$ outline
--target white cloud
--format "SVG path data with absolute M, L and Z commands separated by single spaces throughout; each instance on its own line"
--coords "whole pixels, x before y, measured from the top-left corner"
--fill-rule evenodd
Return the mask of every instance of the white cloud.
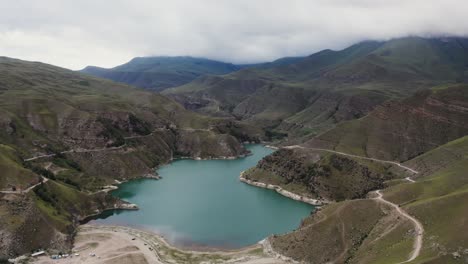
M 2 15 L 0 19 L 0 55 L 45 62 L 77 70 L 87 65 L 110 67 L 125 62 L 136 56 L 165 55 L 190 55 L 240 63 L 264 61 L 286 56 L 306 55 L 326 48 L 339 49 L 358 41 L 369 39 L 385 39 L 410 35 L 428 36 L 433 35 L 468 35 L 468 23 L 466 19 L 467 0 L 264 0 L 170 0 L 165 1 L 157 0 L 83 0 L 79 1 L 67 0 L 18 0 L 14 1 L 0 0 Z

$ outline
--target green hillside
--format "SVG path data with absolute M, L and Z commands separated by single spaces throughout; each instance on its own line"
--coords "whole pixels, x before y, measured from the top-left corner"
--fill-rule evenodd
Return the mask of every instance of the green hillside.
M 4 174 L 0 179 L 0 232 L 2 236 L 0 251 L 0 259 L 26 253 L 37 248 L 65 249 L 70 246 L 71 238 L 80 219 L 103 210 L 118 207 L 123 203 L 99 191 L 106 185 L 114 184 L 116 180 L 121 181 L 154 174 L 154 168 L 179 156 L 207 158 L 212 157 L 234 157 L 247 154 L 246 149 L 241 145 L 241 141 L 258 141 L 263 139 L 262 131 L 232 119 L 212 118 L 189 112 L 177 103 L 161 95 L 45 64 L 0 57 L 0 168 Z
M 458 263 L 467 257 L 467 233 L 459 231 L 467 228 L 467 205 L 468 133 L 468 85 L 442 85 L 418 92 L 413 96 L 401 101 L 390 101 L 378 106 L 363 118 L 342 123 L 298 147 L 281 149 L 266 157 L 243 175 L 250 180 L 278 185 L 292 192 L 331 203 L 324 206 L 318 212 L 303 220 L 302 225 L 296 231 L 283 235 L 273 235 L 269 240 L 274 249 L 281 254 L 306 263 L 399 263 L 408 259 L 412 252 L 416 234 L 413 223 L 387 204 L 375 199 L 375 190 L 381 189 L 384 199 L 397 205 L 420 222 L 424 230 L 420 254 L 411 263 Z M 418 173 L 413 173 L 401 167 L 405 165 Z M 391 161 L 406 161 L 400 166 Z M 403 179 L 410 176 L 415 182 Z
M 304 220 L 302 226 L 292 233 L 271 237 L 271 243 L 275 249 L 286 256 L 309 263 L 322 263 L 333 260 L 339 263 L 398 263 L 407 259 L 410 254 L 414 237 L 413 225 L 408 221 L 396 214 L 389 206 L 372 199 L 358 199 L 334 203 L 326 206 L 317 213 Z M 414 177 L 415 183 L 404 181 L 390 181 L 385 184 L 389 187 L 382 190 L 385 199 L 397 204 L 404 210 L 421 222 L 424 229 L 422 248 L 419 257 L 408 263 L 463 263 L 463 259 L 467 257 L 468 239 L 466 232 L 461 231 L 467 229 L 468 195 L 468 177 L 466 173 L 468 169 L 468 137 L 465 136 L 438 147 L 404 163 L 421 172 Z

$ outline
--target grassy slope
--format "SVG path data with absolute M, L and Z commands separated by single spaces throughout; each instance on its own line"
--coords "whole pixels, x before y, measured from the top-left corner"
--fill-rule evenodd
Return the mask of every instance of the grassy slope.
M 378 107 L 368 115 L 360 119 L 341 123 L 335 128 L 311 140 L 307 145 L 323 145 L 344 152 L 390 160 L 407 160 L 456 138 L 466 135 L 468 131 L 468 85 L 453 85 L 433 91 L 423 91 L 401 102 L 390 102 Z
M 15 150 L 8 146 L 4 145 L 0 145 L 0 170 L 2 173 L 2 177 L 0 177 L 0 190 L 11 190 L 11 187 L 14 186 L 23 189 L 27 188 L 30 183 L 37 183 L 38 177 L 34 173 L 27 169 L 22 166 L 22 161 Z
M 468 177 L 465 173 L 468 169 L 468 135 L 442 146 L 420 156 L 407 163 L 421 168 L 424 173 L 417 178 L 417 182 L 413 184 L 405 184 L 393 186 L 386 190 L 384 197 L 392 202 L 403 205 L 403 208 L 420 220 L 426 231 L 422 254 L 414 263 L 425 263 L 437 259 L 446 263 L 455 262 L 451 256 L 446 258 L 441 255 L 457 252 L 463 255 L 463 251 L 468 248 L 468 239 L 465 232 L 459 232 L 468 228 L 468 206 Z
M 371 232 L 374 227 L 384 215 L 384 209 L 377 202 L 369 200 L 353 200 L 330 205 L 325 207 L 320 211 L 304 221 L 303 225 L 296 231 L 285 235 L 272 237 L 272 246 L 283 254 L 308 263 L 325 263 L 329 262 L 338 263 L 343 263 L 352 256 Z

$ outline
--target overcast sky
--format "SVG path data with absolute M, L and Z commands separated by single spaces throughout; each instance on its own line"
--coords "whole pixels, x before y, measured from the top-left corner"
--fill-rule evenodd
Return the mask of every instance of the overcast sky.
M 0 0 L 0 56 L 5 56 L 45 62 L 72 69 L 80 69 L 88 65 L 111 67 L 126 62 L 135 56 L 169 55 L 189 55 L 239 63 L 267 61 L 286 56 L 307 55 L 326 48 L 339 49 L 356 42 L 368 39 L 380 40 L 410 35 L 428 36 L 435 35 L 451 35 L 468 36 L 468 0 L 184 0 L 42 0 Z

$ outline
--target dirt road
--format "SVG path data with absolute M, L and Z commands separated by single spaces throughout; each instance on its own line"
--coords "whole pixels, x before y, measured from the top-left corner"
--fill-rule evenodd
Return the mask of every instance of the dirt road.
M 399 263 L 406 263 L 412 261 L 417 258 L 420 254 L 421 248 L 422 248 L 422 244 L 424 232 L 423 226 L 422 225 L 418 220 L 407 213 L 396 204 L 384 199 L 382 194 L 380 190 L 378 190 L 374 192 L 378 195 L 373 199 L 379 200 L 379 201 L 388 205 L 394 208 L 399 214 L 405 218 L 409 219 L 414 225 L 416 234 L 415 239 L 413 246 L 413 251 L 412 251 L 408 260 Z
M 328 149 L 318 148 L 306 147 L 298 145 L 294 145 L 290 146 L 287 146 L 282 148 L 289 149 L 297 149 L 295 148 L 304 149 L 308 149 L 320 151 L 323 151 L 350 157 L 368 160 L 384 163 L 395 165 L 404 169 L 414 174 L 418 174 L 418 171 L 403 165 L 400 163 L 393 161 L 384 160 L 373 158 L 362 156 L 336 151 Z

